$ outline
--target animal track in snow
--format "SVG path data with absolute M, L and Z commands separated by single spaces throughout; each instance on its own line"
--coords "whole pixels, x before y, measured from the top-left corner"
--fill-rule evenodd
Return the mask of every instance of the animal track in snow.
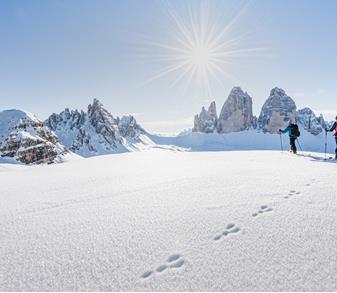
M 241 230 L 240 228 L 236 226 L 236 224 L 231 223 L 227 225 L 224 231 L 220 234 L 216 235 L 213 239 L 217 241 L 218 240 L 219 240 L 223 237 L 225 237 L 230 234 L 237 233 Z
M 143 273 L 141 277 L 144 279 L 148 278 L 149 277 L 153 274 L 153 271 L 148 271 L 144 273 Z
M 164 272 L 168 269 L 176 269 L 180 268 L 184 265 L 185 261 L 181 255 L 179 254 L 174 254 L 170 256 L 169 256 L 165 263 L 159 266 L 154 270 L 156 271 L 146 271 L 146 272 L 142 274 L 141 278 L 143 279 L 147 279 L 152 275 L 156 273 L 160 273 L 159 274 Z
M 260 214 L 272 211 L 273 210 L 272 208 L 267 206 L 268 205 L 262 205 L 258 211 L 258 212 L 253 213 L 252 216 L 255 217 L 259 215 Z
M 288 195 L 284 196 L 285 199 L 289 199 L 291 197 L 295 195 L 299 195 L 302 193 L 294 190 L 290 190 L 292 191 L 289 191 Z

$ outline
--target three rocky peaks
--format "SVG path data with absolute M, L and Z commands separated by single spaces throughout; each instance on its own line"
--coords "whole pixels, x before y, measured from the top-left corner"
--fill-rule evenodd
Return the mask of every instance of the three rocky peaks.
M 301 109 L 297 111 L 296 105 L 292 98 L 287 95 L 284 90 L 276 87 L 271 90 L 270 95 L 264 104 L 258 118 L 253 115 L 252 100 L 248 93 L 243 91 L 240 87 L 234 87 L 231 91 L 221 110 L 219 117 L 217 115 L 215 102 L 212 102 L 207 111 L 203 106 L 200 114 L 194 116 L 194 123 L 193 132 L 214 133 L 226 133 L 237 132 L 250 129 L 255 129 L 267 133 L 277 133 L 280 128 L 284 128 L 288 125 L 290 121 L 298 123 L 303 128 L 312 134 L 317 135 L 323 131 L 325 127 L 325 122 L 323 116 L 316 117 L 315 113 L 309 108 Z

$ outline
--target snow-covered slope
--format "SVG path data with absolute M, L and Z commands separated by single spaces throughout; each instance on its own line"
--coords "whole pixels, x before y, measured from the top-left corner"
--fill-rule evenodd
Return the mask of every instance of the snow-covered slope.
M 169 144 L 174 145 L 188 149 L 192 151 L 224 151 L 257 150 L 281 150 L 281 145 L 280 136 L 277 134 L 264 133 L 261 131 L 252 129 L 250 130 L 232 133 L 222 134 L 215 133 L 209 134 L 187 131 L 177 136 L 165 136 L 151 135 L 150 138 L 158 145 L 162 144 L 166 145 Z M 297 145 L 299 150 L 303 149 L 303 151 L 324 152 L 325 150 L 325 131 L 322 132 L 316 135 L 310 133 L 300 126 L 301 135 L 298 140 Z M 327 140 L 328 144 L 327 148 L 329 152 L 334 152 L 335 148 L 335 141 L 332 133 L 328 133 Z M 282 135 L 282 142 L 284 150 L 289 150 L 289 140 L 288 135 Z
M 146 151 L 89 158 L 64 164 L 31 167 L 0 164 L 0 240 L 0 291 L 167 291 L 331 291 L 337 291 L 337 209 L 336 164 L 330 161 L 324 162 L 318 155 L 298 156 L 277 152 L 205 152 L 201 153 Z
M 19 162 L 27 164 L 48 163 L 59 161 L 63 161 L 67 152 L 64 147 L 60 144 L 58 139 L 55 134 L 46 127 L 41 120 L 31 113 L 20 110 L 8 110 L 0 112 L 0 157 L 2 157 L 1 162 Z

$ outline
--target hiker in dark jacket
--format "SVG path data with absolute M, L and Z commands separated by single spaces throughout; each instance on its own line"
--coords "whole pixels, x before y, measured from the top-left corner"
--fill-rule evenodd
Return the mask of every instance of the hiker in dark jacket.
M 297 153 L 296 142 L 295 144 L 296 139 L 300 136 L 300 131 L 299 133 L 298 125 L 290 122 L 288 127 L 283 130 L 281 129 L 279 129 L 279 133 L 288 133 L 290 141 L 291 151 L 292 152 L 295 154 Z
M 337 117 L 336 115 L 336 120 L 330 129 L 326 129 L 326 132 L 330 132 L 335 131 L 334 135 L 335 137 L 336 145 L 335 154 L 335 158 L 337 161 Z

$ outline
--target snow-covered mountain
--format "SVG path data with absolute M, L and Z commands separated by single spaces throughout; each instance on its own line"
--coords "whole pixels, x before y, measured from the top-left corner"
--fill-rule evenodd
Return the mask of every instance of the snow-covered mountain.
M 99 100 L 95 99 L 88 107 L 86 111 L 66 109 L 58 114 L 52 114 L 44 123 L 34 115 L 23 111 L 11 110 L 1 112 L 0 119 L 0 156 L 8 158 L 13 158 L 22 163 L 58 162 L 64 153 L 75 153 L 83 157 L 143 150 L 156 148 L 179 151 L 188 149 L 193 151 L 228 150 L 265 150 L 280 149 L 279 138 L 274 135 L 279 129 L 287 126 L 290 121 L 297 121 L 302 132 L 300 139 L 305 149 L 318 152 L 323 151 L 324 129 L 327 124 L 321 114 L 318 118 L 310 108 L 306 108 L 298 110 L 294 101 L 284 90 L 276 87 L 272 89 L 260 112 L 258 120 L 253 114 L 253 99 L 239 87 L 233 87 L 218 116 L 215 102 L 212 102 L 207 110 L 203 107 L 200 114 L 195 116 L 193 130 L 174 137 L 164 137 L 149 134 L 139 125 L 133 116 L 114 117 L 103 105 Z M 331 142 L 328 147 L 329 150 L 335 144 Z
M 311 109 L 306 107 L 306 108 L 301 109 L 296 112 L 296 120 L 299 125 L 305 130 L 314 135 L 317 135 L 323 132 L 326 126 L 322 113 L 318 118 L 315 114 Z
M 130 151 L 141 150 L 156 147 L 167 149 L 171 146 L 156 146 L 154 142 L 149 138 L 146 132 L 137 122 L 134 117 L 130 115 L 121 117 L 114 117 L 103 105 L 99 100 L 94 99 L 92 104 L 89 105 L 86 112 L 66 109 L 58 114 L 53 114 L 44 122 L 48 127 L 55 132 L 64 146 L 70 150 L 82 156 L 87 157 L 98 155 L 127 152 Z
M 105 108 L 99 100 L 94 99 L 92 104 L 88 106 L 87 112 L 67 109 L 58 114 L 52 114 L 44 123 L 57 134 L 63 144 L 72 151 L 86 157 L 96 155 L 123 152 L 128 151 L 123 142 L 128 139 L 132 139 L 135 141 L 139 139 L 140 135 L 145 133 L 141 127 L 135 122 L 134 118 L 130 119 L 124 117 L 121 119 L 113 117 L 111 113 Z
M 8 110 L 0 112 L 0 156 L 7 159 L 7 161 L 16 161 L 27 164 L 51 163 L 53 162 L 62 160 L 67 151 L 59 142 L 58 138 L 48 127 L 44 126 L 43 122 L 31 113 L 19 110 Z
M 0 162 L 16 162 L 28 164 L 33 164 L 59 162 L 68 160 L 68 157 L 77 158 L 76 154 L 83 157 L 152 149 L 157 149 L 177 151 L 183 151 L 183 149 L 172 145 L 157 145 L 150 138 L 148 134 L 137 122 L 133 116 L 127 115 L 120 118 L 112 115 L 102 104 L 99 100 L 94 99 L 92 104 L 89 105 L 87 111 L 72 110 L 66 109 L 58 114 L 53 114 L 43 122 L 33 114 L 20 110 L 7 110 L 0 113 Z

